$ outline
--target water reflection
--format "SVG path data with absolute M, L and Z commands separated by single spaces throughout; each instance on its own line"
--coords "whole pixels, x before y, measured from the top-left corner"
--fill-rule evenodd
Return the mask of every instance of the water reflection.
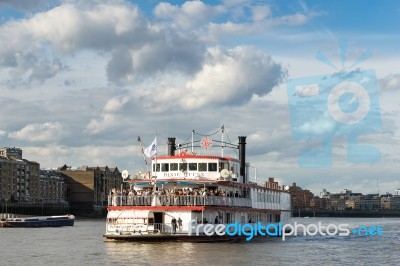
M 172 265 L 180 264 L 231 265 L 309 265 L 316 264 L 320 265 L 327 264 L 350 264 L 359 263 L 368 265 L 377 263 L 388 264 L 394 263 L 398 256 L 394 255 L 393 251 L 400 251 L 400 219 L 363 219 L 318 218 L 314 219 L 301 219 L 295 220 L 299 223 L 307 224 L 320 222 L 324 225 L 346 223 L 351 227 L 364 225 L 368 226 L 380 224 L 384 229 L 385 237 L 361 237 L 352 235 L 347 237 L 331 236 L 306 236 L 290 237 L 285 243 L 279 238 L 272 238 L 260 239 L 256 241 L 236 243 L 128 243 L 108 242 L 104 243 L 107 255 L 112 262 L 124 265 L 155 265 L 159 264 Z
M 1 228 L 0 233 L 0 265 L 175 265 L 179 264 L 188 265 L 299 265 L 351 265 L 355 264 L 372 265 L 384 264 L 393 265 L 399 265 L 400 243 L 400 219 L 387 219 L 312 218 L 296 220 L 305 224 L 320 221 L 324 224 L 335 223 L 347 223 L 354 226 L 367 225 L 381 225 L 384 229 L 384 237 L 352 236 L 347 237 L 331 236 L 306 236 L 290 237 L 284 242 L 279 238 L 258 239 L 257 241 L 238 243 L 135 243 L 126 242 L 104 242 L 102 236 L 105 229 L 105 221 L 77 221 L 75 227 L 53 228 Z

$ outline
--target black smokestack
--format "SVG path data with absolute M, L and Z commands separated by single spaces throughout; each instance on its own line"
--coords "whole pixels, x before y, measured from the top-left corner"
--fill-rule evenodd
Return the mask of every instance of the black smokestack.
M 168 140 L 168 156 L 174 156 L 175 154 L 175 150 L 176 148 L 175 143 L 175 139 L 177 138 L 169 137 Z
M 246 177 L 246 136 L 239 136 L 239 151 L 240 169 L 240 174 L 243 178 L 243 183 L 245 183 L 247 182 Z

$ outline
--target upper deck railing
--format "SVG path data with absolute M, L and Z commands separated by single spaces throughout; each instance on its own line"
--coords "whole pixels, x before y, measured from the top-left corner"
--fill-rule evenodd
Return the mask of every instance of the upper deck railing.
M 169 206 L 218 206 L 241 207 L 251 207 L 252 205 L 251 199 L 247 198 L 234 197 L 220 196 L 201 196 L 187 195 L 183 196 L 171 195 L 141 196 L 126 196 L 112 195 L 108 197 L 108 206 L 150 206 L 154 205 Z

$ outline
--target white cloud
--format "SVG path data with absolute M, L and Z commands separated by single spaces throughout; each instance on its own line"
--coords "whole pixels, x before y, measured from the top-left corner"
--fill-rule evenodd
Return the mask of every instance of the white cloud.
M 124 105 L 128 103 L 130 99 L 128 96 L 118 96 L 114 97 L 107 102 L 104 108 L 104 111 L 110 113 L 116 112 L 122 109 Z
M 86 132 L 87 132 L 90 134 L 96 134 L 108 129 L 114 125 L 115 125 L 116 121 L 115 115 L 109 114 L 105 114 L 103 115 L 102 115 L 101 119 L 91 119 L 91 120 L 87 126 L 86 128 Z
M 200 68 L 203 61 L 203 56 L 205 52 L 205 48 L 204 44 L 196 39 L 189 38 L 180 34 L 167 32 L 152 41 L 134 49 L 118 49 L 113 52 L 112 57 L 107 66 L 107 71 L 108 79 L 113 83 L 126 85 L 159 78 L 171 73 L 181 73 L 190 75 L 196 72 Z
M 172 22 L 172 26 L 181 29 L 188 29 L 198 27 L 208 23 L 211 18 L 217 14 L 222 13 L 226 11 L 223 6 L 212 6 L 208 5 L 201 1 L 188 1 L 183 3 L 181 7 L 164 2 L 160 3 L 155 7 L 154 12 L 155 16 L 160 19 L 166 19 Z
M 37 123 L 31 124 L 26 125 L 25 127 L 18 131 L 12 132 L 8 134 L 8 137 L 13 139 L 31 142 L 49 142 L 59 140 L 62 136 L 66 134 L 64 129 L 62 125 L 58 122 L 49 122 L 41 124 Z
M 0 130 L 0 137 L 2 137 L 6 135 L 8 133 L 4 132 L 6 131 Z
M 286 71 L 284 67 L 276 62 L 268 55 L 251 47 L 240 46 L 232 49 L 224 49 L 220 47 L 209 48 L 205 57 L 206 58 L 202 67 L 194 76 L 182 76 L 179 83 L 173 79 L 169 80 L 165 79 L 154 88 L 150 86 L 137 89 L 134 97 L 141 100 L 144 105 L 156 112 L 162 112 L 168 109 L 174 109 L 178 106 L 184 109 L 189 110 L 211 105 L 215 106 L 240 105 L 247 103 L 254 95 L 261 96 L 268 94 L 274 87 L 285 79 L 286 75 Z
M 36 40 L 41 41 L 46 40 L 52 43 L 56 50 L 66 52 L 84 48 L 99 49 L 107 49 L 111 48 L 113 44 L 122 42 L 124 38 L 130 38 L 130 40 L 140 42 L 137 37 L 146 33 L 147 25 L 146 19 L 142 16 L 136 6 L 121 4 L 105 4 L 94 5 L 91 8 L 81 9 L 71 4 L 65 4 L 57 7 L 46 12 L 40 13 L 29 19 L 24 21 L 22 26 L 30 26 L 29 32 L 23 32 L 32 36 Z M 135 39 L 131 34 L 138 34 Z
M 186 109 L 197 108 L 209 104 L 221 104 L 225 105 L 230 104 L 243 104 L 250 100 L 253 95 L 263 96 L 270 92 L 272 88 L 282 81 L 285 77 L 285 71 L 282 66 L 274 62 L 270 56 L 249 47 L 238 47 L 228 50 L 213 48 L 209 49 L 209 56 L 201 71 L 199 71 L 193 79 L 187 82 L 186 87 L 186 93 L 182 96 L 181 105 Z
M 0 47 L 0 66 L 6 67 L 12 70 L 13 75 L 20 77 L 27 73 L 31 73 L 29 79 L 41 82 L 53 77 L 64 68 L 61 57 L 67 54 L 73 55 L 77 52 L 87 49 L 98 51 L 107 52 L 115 48 L 119 49 L 124 46 L 137 47 L 147 43 L 153 34 L 157 35 L 149 25 L 147 19 L 142 16 L 136 6 L 122 3 L 109 4 L 101 3 L 90 7 L 80 8 L 68 2 L 47 11 L 39 12 L 28 18 L 19 20 L 13 20 L 0 26 L 0 39 L 9 45 Z
M 87 145 L 76 147 L 71 147 L 56 145 L 47 145 L 42 147 L 36 146 L 32 146 L 24 147 L 23 150 L 24 158 L 36 161 L 40 163 L 42 168 L 56 168 L 66 164 L 73 167 L 79 167 L 84 165 L 93 166 L 99 166 L 118 167 L 122 172 L 122 169 L 127 169 L 131 172 L 139 169 L 132 169 L 131 158 L 129 162 L 120 163 L 126 158 L 126 154 L 134 154 L 140 149 L 136 146 L 132 145 L 121 147 L 113 145 L 110 146 L 106 145 Z
M 51 62 L 48 60 L 44 60 L 42 61 L 32 69 L 32 72 L 30 76 L 29 75 L 29 80 L 32 81 L 36 80 L 40 83 L 42 83 L 47 79 L 54 77 L 54 76 L 65 68 L 58 58 L 54 58 Z
M 282 25 L 286 25 L 293 26 L 305 24 L 312 16 L 309 16 L 305 14 L 299 13 L 295 13 L 297 14 L 288 15 L 277 17 L 273 19 L 270 21 L 271 25 L 275 26 Z
M 267 17 L 271 15 L 271 10 L 269 6 L 265 5 L 260 5 L 262 6 L 254 6 L 252 9 L 252 17 L 253 21 L 262 21 L 266 19 L 267 19 Z
M 313 136 L 317 135 L 318 136 L 326 135 L 331 133 L 334 132 L 334 131 L 336 124 L 329 118 L 325 116 L 315 121 L 309 121 L 300 126 L 299 131 L 306 135 Z
M 400 91 L 400 74 L 391 74 L 381 79 L 379 79 L 379 85 L 380 91 L 393 91 L 395 90 Z
M 256 5 L 254 6 L 249 4 L 247 7 L 245 6 L 234 7 L 231 11 L 234 16 L 232 20 L 217 23 L 212 21 L 208 25 L 208 37 L 215 42 L 231 37 L 258 35 L 272 32 L 277 27 L 287 26 L 294 27 L 306 24 L 315 17 L 324 14 L 321 12 L 306 12 L 308 13 L 297 12 L 292 14 L 278 15 L 279 16 L 274 15 L 270 7 L 266 5 Z M 248 19 L 247 9 L 250 9 L 251 20 Z

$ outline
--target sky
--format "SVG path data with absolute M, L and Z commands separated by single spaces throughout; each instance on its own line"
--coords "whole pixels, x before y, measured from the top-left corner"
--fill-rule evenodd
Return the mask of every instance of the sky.
M 400 40 L 400 3 L 393 1 L 261 1 L 235 0 L 205 1 L 43 0 L 0 0 L 0 147 L 21 147 L 25 158 L 39 162 L 42 168 L 56 168 L 65 164 L 75 167 L 84 165 L 117 167 L 134 173 L 144 167 L 136 137 L 141 136 L 144 146 L 150 145 L 157 131 L 158 153 L 162 155 L 167 137 L 176 137 L 179 144 L 187 140 L 193 130 L 207 135 L 224 125 L 231 141 L 237 144 L 237 136 L 247 136 L 247 161 L 251 163 L 251 177 L 253 181 L 256 170 L 258 183 L 272 177 L 287 185 L 294 183 L 317 194 L 324 188 L 331 192 L 338 192 L 344 188 L 363 193 L 392 193 L 400 186 L 399 169 L 400 106 L 398 102 L 400 79 L 398 67 L 400 56 L 397 46 Z M 314 119 L 299 125 L 300 129 L 308 128 L 308 138 L 296 139 L 297 130 L 292 119 L 294 113 L 303 111 L 298 107 L 292 108 L 287 84 L 291 80 L 298 82 L 312 77 L 331 76 L 337 73 L 363 73 L 367 70 L 373 70 L 377 107 L 370 113 L 380 126 L 375 130 L 358 131 L 360 127 L 347 127 L 345 135 L 325 131 L 328 120 Z M 348 137 L 355 135 L 364 143 L 375 147 L 380 153 L 379 161 L 356 163 L 347 161 Z M 318 146 L 318 139 L 331 138 L 332 161 L 330 166 L 303 167 L 300 156 Z M 327 115 L 326 105 L 315 109 Z M 369 126 L 366 119 L 362 124 L 364 128 Z

